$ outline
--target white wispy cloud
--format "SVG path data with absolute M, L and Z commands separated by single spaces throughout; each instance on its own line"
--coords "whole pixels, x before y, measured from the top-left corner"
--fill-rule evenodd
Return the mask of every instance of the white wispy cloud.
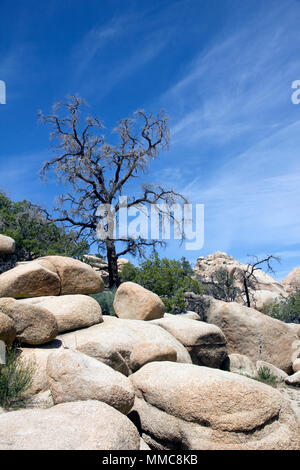
M 50 154 L 45 150 L 38 152 L 27 152 L 16 155 L 1 155 L 0 163 L 1 189 L 2 190 L 15 200 L 23 200 L 25 196 L 27 199 L 43 205 L 43 199 L 45 199 L 45 188 L 40 178 L 40 171 L 42 164 Z M 50 181 L 55 184 L 54 176 Z M 32 181 L 36 181 L 36 185 L 32 185 Z
M 34 75 L 30 67 L 34 62 L 34 54 L 32 46 L 28 43 L 25 43 L 12 47 L 3 53 L 0 52 L 0 79 L 6 82 L 8 99 L 10 102 L 20 97 L 21 93 L 19 92 L 20 84 L 21 83 Z
M 172 142 L 171 153 L 183 168 L 189 167 L 193 169 L 193 177 L 186 178 L 183 170 L 181 186 L 175 177 L 174 184 L 194 202 L 205 203 L 205 252 L 212 252 L 220 248 L 232 254 L 241 253 L 280 252 L 287 261 L 297 257 L 300 235 L 300 108 L 291 104 L 291 82 L 299 77 L 299 61 L 297 51 L 300 45 L 300 31 L 296 12 L 300 13 L 300 4 L 292 0 L 284 4 L 275 1 L 272 10 L 258 11 L 256 16 L 246 21 L 235 31 L 221 31 L 209 49 L 200 52 L 189 65 L 181 79 L 162 95 L 160 101 L 172 115 Z M 168 183 L 172 184 L 171 173 Z
M 300 120 L 261 142 L 222 166 L 206 181 L 203 175 L 194 179 L 182 189 L 193 201 L 204 202 L 206 206 L 207 241 L 209 245 L 231 250 L 238 245 L 259 248 L 260 244 L 267 247 L 277 245 L 285 247 L 299 243 L 300 225 L 300 161 L 298 155 L 300 151 Z
M 177 116 L 172 132 L 175 143 L 188 142 L 194 143 L 204 140 L 209 142 L 213 139 L 221 145 L 248 133 L 258 132 L 259 139 L 265 131 L 271 133 L 288 120 L 287 113 L 273 114 L 279 107 L 290 104 L 290 94 L 291 81 L 299 75 L 298 57 L 293 45 L 300 43 L 300 34 L 293 5 L 300 12 L 299 5 L 293 1 L 286 5 L 274 4 L 275 8 L 257 15 L 254 21 L 245 22 L 239 30 L 224 38 L 224 33 L 218 37 L 214 46 L 198 55 L 190 65 L 185 76 L 164 94 L 162 101 L 168 104 Z
M 72 60 L 77 63 L 76 71 L 76 75 L 79 75 L 85 72 L 101 51 L 105 47 L 116 38 L 124 35 L 127 30 L 127 26 L 130 17 L 126 15 L 115 18 L 103 25 L 96 27 L 94 27 L 84 35 L 79 44 L 76 45 L 72 53 Z
M 139 69 L 159 55 L 169 42 L 173 32 L 172 27 L 162 30 L 158 24 L 149 22 L 144 23 L 146 12 L 142 10 L 135 13 L 129 13 L 112 19 L 108 22 L 89 31 L 75 47 L 71 57 L 72 66 L 76 71 L 72 79 L 75 84 L 81 81 L 81 92 L 86 96 L 93 94 L 99 99 L 103 98 L 118 84 L 132 75 Z

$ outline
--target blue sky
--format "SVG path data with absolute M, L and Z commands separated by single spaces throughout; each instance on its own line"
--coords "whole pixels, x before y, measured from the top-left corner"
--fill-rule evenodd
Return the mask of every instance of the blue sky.
M 221 249 L 243 261 L 251 254 L 279 253 L 282 258 L 276 277 L 281 278 L 300 262 L 300 105 L 291 104 L 292 82 L 300 78 L 300 2 L 296 0 L 185 0 L 171 1 L 73 0 L 40 2 L 31 0 L 13 2 L 1 0 L 0 58 L 0 78 L 7 84 L 7 105 L 0 105 L 0 187 L 16 200 L 25 198 L 50 208 L 61 189 L 51 176 L 46 184 L 39 179 L 40 164 L 51 155 L 47 130 L 37 120 L 37 110 L 51 111 L 52 104 L 70 94 L 80 94 L 90 103 L 92 112 L 103 120 L 109 132 L 117 120 L 140 108 L 151 110 L 165 109 L 171 117 L 171 148 L 154 162 L 146 179 L 154 183 L 164 183 L 186 194 L 192 201 L 205 204 L 205 244 L 200 252 L 187 251 L 172 242 L 164 252 L 166 256 L 177 258 L 184 254 L 193 264 L 197 258 Z

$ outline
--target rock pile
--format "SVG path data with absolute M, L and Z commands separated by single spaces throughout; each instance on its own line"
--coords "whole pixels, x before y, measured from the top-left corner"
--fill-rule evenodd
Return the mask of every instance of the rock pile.
M 198 258 L 194 268 L 195 276 L 198 280 L 202 280 L 209 283 L 212 279 L 212 275 L 220 268 L 226 268 L 230 275 L 234 275 L 236 279 L 236 286 L 242 288 L 242 273 L 247 269 L 247 265 L 239 262 L 232 257 L 223 252 L 218 251 L 213 254 L 206 257 L 207 258 L 201 257 Z M 287 293 L 284 287 L 269 275 L 261 270 L 256 270 L 255 275 L 257 282 L 255 292 L 251 291 L 251 296 L 257 310 L 262 310 L 264 306 L 279 298 L 286 297 Z M 244 302 L 243 297 L 239 301 Z
M 104 282 L 106 288 L 107 286 L 108 288 L 109 282 L 108 263 L 104 259 L 94 255 L 84 255 L 83 259 L 85 263 L 89 264 L 94 270 L 100 274 Z M 124 266 L 131 262 L 124 258 L 118 258 L 117 262 L 118 266 L 118 271 L 120 275 L 122 271 Z
M 32 360 L 35 364 L 33 380 L 27 392 L 27 410 L 0 412 L 0 449 L 93 449 L 98 450 L 181 449 L 298 449 L 300 444 L 299 423 L 288 399 L 279 391 L 256 380 L 261 368 L 268 368 L 285 389 L 300 384 L 300 341 L 296 325 L 289 325 L 234 302 L 230 303 L 213 300 L 203 303 L 201 316 L 194 312 L 176 316 L 165 313 L 165 306 L 157 295 L 132 282 L 122 283 L 116 292 L 114 307 L 117 317 L 102 315 L 100 304 L 87 294 L 103 291 L 104 285 L 101 277 L 100 260 L 96 268 L 67 257 L 48 256 L 16 267 L 0 275 L 0 339 L 10 346 L 16 339 L 20 344 L 21 361 Z
M 152 321 L 156 324 L 163 328 L 175 337 L 179 341 L 183 344 L 190 354 L 193 363 L 199 365 L 215 368 L 221 368 L 224 361 L 227 356 L 226 339 L 220 328 L 212 324 L 205 323 L 201 321 L 197 321 L 187 318 L 178 318 L 175 314 L 172 318 L 168 317 Z
M 101 276 L 94 271 L 91 267 L 77 260 L 59 256 L 48 256 L 18 266 L 0 275 L 0 337 L 6 338 L 6 342 L 10 343 L 15 339 L 24 344 L 31 345 L 40 345 L 52 341 L 59 333 L 93 325 L 102 321 L 102 314 L 100 305 L 92 298 L 81 294 L 89 294 L 103 291 L 104 285 Z
M 0 297 L 12 297 L 17 299 L 30 297 L 51 296 L 73 294 L 90 294 L 100 292 L 104 290 L 104 284 L 100 275 L 93 270 L 90 266 L 77 260 L 71 258 L 59 256 L 47 256 L 18 266 L 0 275 Z
M 40 306 L 26 304 L 11 298 L 0 298 L 0 312 L 8 316 L 13 320 L 16 330 L 16 338 L 19 342 L 31 345 L 38 345 L 46 343 L 54 339 L 58 333 L 58 326 L 55 318 L 53 314 L 45 308 Z
M 272 388 L 251 379 L 232 373 L 189 364 L 167 363 L 149 363 L 130 377 L 136 392 L 134 412 L 138 415 L 143 439 L 152 448 L 170 450 L 177 448 L 204 450 L 228 449 L 297 449 L 299 445 L 299 433 L 292 410 L 280 393 Z
M 206 319 L 208 323 L 212 323 L 220 328 L 224 334 L 227 340 L 228 354 L 235 353 L 246 355 L 255 362 L 261 360 L 269 362 L 288 373 L 292 373 L 292 368 L 294 348 L 299 342 L 298 337 L 293 327 L 287 324 L 266 315 L 254 309 L 243 306 L 241 304 L 234 302 L 229 303 L 212 299 L 209 307 L 206 313 Z
M 91 357 L 78 351 L 64 350 L 60 350 L 50 354 L 47 363 L 47 372 L 49 383 L 51 393 L 55 404 L 67 402 L 93 400 L 98 400 L 108 404 L 125 414 L 129 412 L 133 406 L 135 394 L 133 388 L 129 379 L 119 372 Z
M 103 322 L 101 309 L 97 301 L 91 297 L 86 295 L 77 294 L 75 295 L 66 295 L 58 296 L 40 297 L 20 300 L 16 301 L 18 305 L 23 305 L 24 307 L 43 310 L 44 309 L 48 310 L 55 318 L 57 322 L 58 333 L 74 330 L 91 326 Z

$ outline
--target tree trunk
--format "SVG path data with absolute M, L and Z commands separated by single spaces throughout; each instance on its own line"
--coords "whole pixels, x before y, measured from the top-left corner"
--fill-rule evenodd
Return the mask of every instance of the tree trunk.
M 114 242 L 110 240 L 108 240 L 107 242 L 106 240 L 107 258 L 108 263 L 109 281 L 109 286 L 110 288 L 114 287 L 118 287 L 120 284 L 120 280 L 118 272 L 118 268 L 116 251 Z
M 245 294 L 246 296 L 247 305 L 250 309 L 250 299 L 249 290 L 248 286 L 247 279 L 244 277 L 243 281 Z

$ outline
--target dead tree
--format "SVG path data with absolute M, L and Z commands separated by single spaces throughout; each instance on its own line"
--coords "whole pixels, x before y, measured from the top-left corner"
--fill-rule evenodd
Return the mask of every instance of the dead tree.
M 46 212 L 47 219 L 65 224 L 65 226 L 77 229 L 79 236 L 83 236 L 92 244 L 97 243 L 99 252 L 106 252 L 108 264 L 110 286 L 119 285 L 119 279 L 117 261 L 118 257 L 128 254 L 145 256 L 145 248 L 164 244 L 163 240 L 152 240 L 145 237 L 124 237 L 116 238 L 111 235 L 111 227 L 105 226 L 106 236 L 100 241 L 95 236 L 99 223 L 98 208 L 109 206 L 112 213 L 117 217 L 120 209 L 119 197 L 125 195 L 129 184 L 146 171 L 151 161 L 159 156 L 160 152 L 168 148 L 169 140 L 168 118 L 164 112 L 146 114 L 143 110 L 137 111 L 132 118 L 122 119 L 114 131 L 116 137 L 110 145 L 103 134 L 104 126 L 98 118 L 89 116 L 82 119 L 80 113 L 85 104 L 81 98 L 72 95 L 66 104 L 60 102 L 55 105 L 53 114 L 45 115 L 40 111 L 40 118 L 51 127 L 51 137 L 56 154 L 54 158 L 44 163 L 42 170 L 44 176 L 50 169 L 55 169 L 58 180 L 66 184 L 69 190 L 60 197 L 60 204 L 54 209 L 60 213 L 55 219 Z M 182 222 L 177 220 L 170 209 L 173 204 L 187 202 L 183 196 L 172 189 L 168 190 L 160 186 L 143 184 L 136 194 L 128 198 L 127 208 L 133 207 L 137 208 L 141 205 L 159 204 L 166 207 L 160 210 L 160 215 L 167 216 L 178 225 Z
M 242 291 L 245 296 L 247 306 L 250 307 L 251 305 L 251 296 L 253 299 L 253 291 L 255 291 L 258 283 L 258 281 L 255 275 L 256 272 L 262 269 L 263 265 L 267 268 L 266 271 L 273 274 L 276 273 L 272 266 L 272 261 L 280 262 L 280 258 L 276 256 L 272 255 L 267 255 L 265 258 L 261 259 L 254 255 L 248 255 L 248 257 L 252 257 L 254 262 L 247 264 L 247 268 L 241 272 L 242 280 Z

